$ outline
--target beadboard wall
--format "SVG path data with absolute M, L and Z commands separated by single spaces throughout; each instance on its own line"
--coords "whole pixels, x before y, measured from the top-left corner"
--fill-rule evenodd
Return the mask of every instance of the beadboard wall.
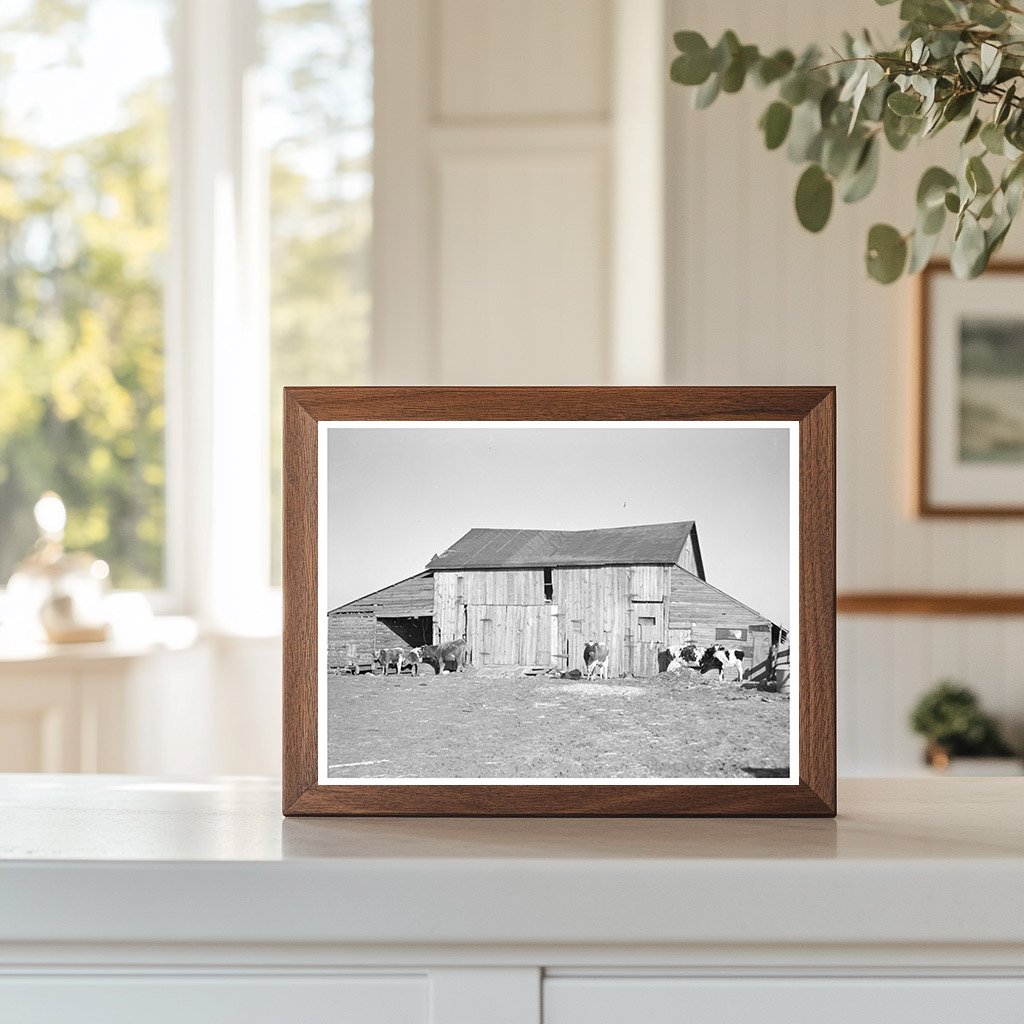
M 947 158 L 955 133 L 899 155 L 884 150 L 880 189 L 859 205 L 838 204 L 828 228 L 816 237 L 799 228 L 791 196 L 800 170 L 780 152 L 766 153 L 755 124 L 770 98 L 758 89 L 719 98 L 710 110 L 693 110 L 692 91 L 669 86 L 666 99 L 667 371 L 668 382 L 694 384 L 836 384 L 839 398 L 838 502 L 839 582 L 840 590 L 1024 590 L 1024 521 L 917 520 L 909 510 L 913 392 L 911 349 L 914 325 L 914 285 L 906 281 L 884 289 L 865 277 L 862 260 L 866 230 L 879 219 L 910 228 L 917 180 L 924 167 Z M 906 729 L 907 712 L 921 691 L 943 675 L 964 679 L 977 689 L 991 708 L 1007 718 L 1018 739 L 1024 711 L 1024 618 L 940 618 L 840 617 L 839 716 L 840 772 L 847 774 L 901 774 L 916 765 L 920 744 Z M 668 0 L 669 29 L 693 28 L 716 40 L 725 27 L 763 47 L 837 41 L 843 28 L 879 27 L 875 39 L 893 38 L 894 8 L 880 9 L 868 0 L 776 0 L 771 5 L 750 0 Z M 1024 254 L 1019 226 L 1007 239 L 1006 255 Z

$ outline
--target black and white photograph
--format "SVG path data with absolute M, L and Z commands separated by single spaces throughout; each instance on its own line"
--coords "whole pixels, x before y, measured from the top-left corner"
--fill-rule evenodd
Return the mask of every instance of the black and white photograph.
M 332 423 L 320 423 L 319 590 L 320 779 L 321 783 L 504 782 L 787 783 L 797 781 L 796 650 L 796 428 L 790 423 Z

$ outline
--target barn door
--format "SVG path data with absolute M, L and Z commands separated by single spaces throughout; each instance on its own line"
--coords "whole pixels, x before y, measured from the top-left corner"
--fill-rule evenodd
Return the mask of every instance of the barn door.
M 470 658 L 474 665 L 507 666 L 523 666 L 548 665 L 551 660 L 551 615 L 549 605 L 474 605 L 467 608 L 467 640 Z
M 770 663 L 771 645 L 771 625 L 754 624 L 749 627 L 749 634 L 751 649 L 751 662 L 749 676 L 751 680 L 762 681 L 766 680 L 772 676 L 775 667 Z
M 630 643 L 631 665 L 629 669 L 635 676 L 642 677 L 654 675 L 658 672 L 658 651 L 664 645 L 666 633 L 664 601 L 637 601 L 631 602 Z

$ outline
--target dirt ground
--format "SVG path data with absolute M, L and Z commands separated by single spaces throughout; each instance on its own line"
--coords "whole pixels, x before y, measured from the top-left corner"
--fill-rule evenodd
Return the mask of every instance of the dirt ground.
M 417 676 L 333 675 L 328 680 L 328 773 L 330 777 L 482 778 L 486 777 L 583 778 L 747 778 L 788 773 L 790 697 L 741 687 L 734 679 L 720 683 L 687 670 L 678 676 L 660 675 L 650 679 L 568 680 L 468 670 L 466 674 L 437 676 L 428 667 Z

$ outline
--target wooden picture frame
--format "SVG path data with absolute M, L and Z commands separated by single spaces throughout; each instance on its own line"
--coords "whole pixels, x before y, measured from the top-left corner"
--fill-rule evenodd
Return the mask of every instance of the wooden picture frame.
M 510 816 L 834 816 L 836 812 L 835 635 L 835 393 L 832 387 L 656 387 L 502 388 L 305 387 L 284 389 L 283 597 L 284 609 L 283 708 L 283 811 L 285 815 Z M 799 667 L 796 696 L 798 767 L 784 785 L 771 779 L 730 780 L 728 785 L 616 784 L 599 779 L 582 785 L 491 782 L 441 785 L 322 782 L 319 770 L 318 654 L 320 650 L 320 584 L 318 496 L 321 424 L 353 425 L 352 421 L 414 426 L 441 421 L 541 425 L 557 423 L 650 426 L 786 426 L 791 431 L 797 476 L 792 490 L 799 510 L 791 535 L 797 538 L 798 628 L 794 654 Z
M 1017 289 L 1024 284 L 1024 261 L 1001 261 L 990 263 L 982 278 L 962 283 L 953 277 L 949 261 L 933 261 L 921 272 L 917 284 L 917 329 L 915 370 L 917 397 L 914 445 L 913 510 L 921 518 L 1007 518 L 1024 516 L 1024 500 L 982 500 L 990 471 L 984 465 L 967 466 L 958 473 L 953 466 L 952 443 L 949 436 L 954 403 L 951 361 L 957 355 L 949 350 L 947 322 L 951 307 L 961 313 L 984 310 L 993 290 L 1005 287 L 1007 277 L 1018 276 Z M 1024 461 L 1010 468 L 1015 479 L 1019 474 L 1019 489 L 1024 492 Z M 957 297 L 948 298 L 937 293 L 939 288 L 957 288 Z M 1008 307 L 1020 304 L 1018 298 L 1006 289 Z M 936 337 L 941 334 L 943 339 L 941 356 L 936 351 Z M 949 495 L 959 478 L 962 495 Z M 1024 314 L 1014 313 L 1014 318 L 1024 323 Z M 946 397 L 937 399 L 937 391 Z M 965 428 L 960 424 L 961 437 Z

